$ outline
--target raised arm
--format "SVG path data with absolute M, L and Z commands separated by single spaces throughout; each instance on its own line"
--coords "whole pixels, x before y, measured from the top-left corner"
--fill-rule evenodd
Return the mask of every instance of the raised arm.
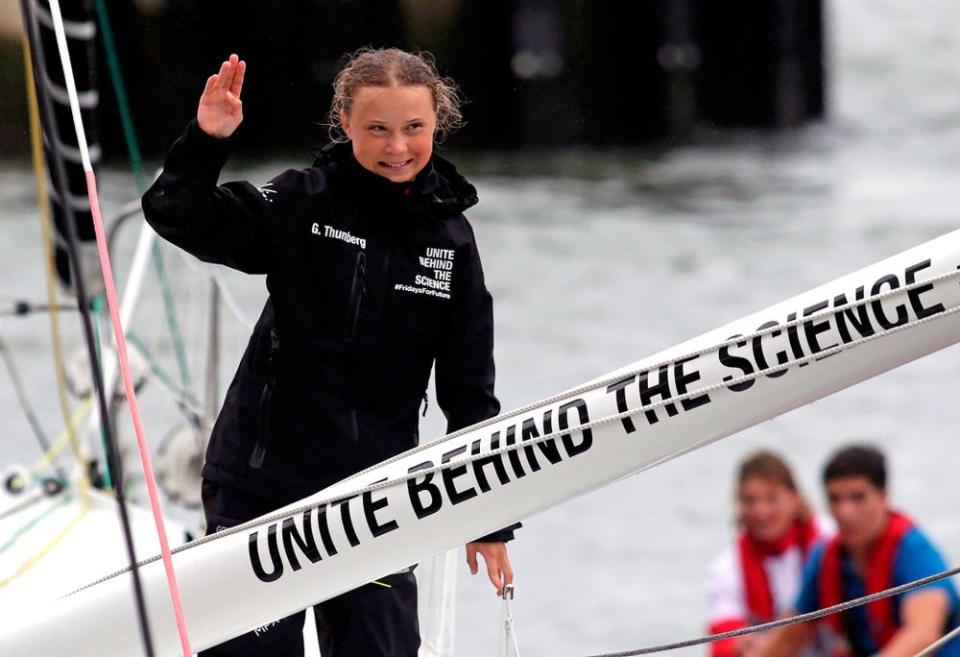
M 226 265 L 249 273 L 266 273 L 270 266 L 270 217 L 276 213 L 277 195 L 273 186 L 283 183 L 276 179 L 260 190 L 245 181 L 216 186 L 220 172 L 229 155 L 229 139 L 242 121 L 242 105 L 240 97 L 247 65 L 234 54 L 221 65 L 218 73 L 208 78 L 198 105 L 197 116 L 171 148 L 165 161 L 163 171 L 142 199 L 144 214 L 148 222 L 161 236 L 202 260 Z

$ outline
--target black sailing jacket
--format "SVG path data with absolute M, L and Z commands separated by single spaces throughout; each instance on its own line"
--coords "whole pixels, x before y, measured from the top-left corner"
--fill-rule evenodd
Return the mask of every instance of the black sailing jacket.
M 437 154 L 411 183 L 394 183 L 361 167 L 348 144 L 327 145 L 312 168 L 286 171 L 258 189 L 245 181 L 216 185 L 229 151 L 229 142 L 205 135 L 193 121 L 169 151 L 162 173 L 142 199 L 146 220 L 161 236 L 202 260 L 265 276 L 269 296 L 227 394 L 210 439 L 203 477 L 286 504 L 416 445 L 418 438 L 418 411 L 435 362 L 437 399 L 452 431 L 498 414 L 500 405 L 494 394 L 492 299 L 486 287 L 472 230 L 462 212 L 477 203 L 476 189 Z M 484 538 L 499 541 L 513 537 L 509 530 Z

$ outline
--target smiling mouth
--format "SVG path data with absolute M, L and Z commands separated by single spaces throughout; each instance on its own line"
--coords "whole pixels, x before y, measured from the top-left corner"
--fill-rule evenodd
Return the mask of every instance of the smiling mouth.
M 393 170 L 398 170 L 403 168 L 409 165 L 413 162 L 413 159 L 411 159 L 398 163 L 392 163 L 381 161 L 379 163 L 382 167 Z

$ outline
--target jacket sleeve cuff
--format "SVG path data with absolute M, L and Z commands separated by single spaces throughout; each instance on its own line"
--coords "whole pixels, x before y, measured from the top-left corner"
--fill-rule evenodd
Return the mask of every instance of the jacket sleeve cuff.
M 178 160 L 183 167 L 198 172 L 210 173 L 216 172 L 217 176 L 227 161 L 236 133 L 228 139 L 221 139 L 209 135 L 202 130 L 195 119 L 189 122 L 183 135 L 175 145 L 171 154 Z
M 514 523 L 514 524 L 479 538 L 475 539 L 475 542 L 507 542 L 512 540 L 515 538 L 514 531 L 522 527 L 522 523 Z

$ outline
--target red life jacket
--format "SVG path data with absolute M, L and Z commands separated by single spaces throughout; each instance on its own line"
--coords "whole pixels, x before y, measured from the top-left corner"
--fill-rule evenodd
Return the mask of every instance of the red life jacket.
M 894 563 L 902 538 L 913 528 L 913 523 L 901 514 L 891 511 L 884 531 L 869 549 L 865 579 L 866 593 L 872 594 L 892 587 Z M 827 543 L 819 573 L 818 586 L 820 609 L 845 602 L 842 574 L 842 560 L 844 552 L 838 536 Z M 870 634 L 878 650 L 883 648 L 896 632 L 897 628 L 892 597 L 870 602 L 866 607 Z M 842 614 L 833 614 L 824 620 L 838 636 L 845 637 L 852 641 L 852 637 L 848 636 L 842 620 Z
M 738 619 L 728 619 L 711 625 L 709 629 L 712 635 L 738 629 L 754 624 L 773 620 L 775 615 L 772 591 L 764 564 L 766 557 L 780 555 L 792 546 L 798 546 L 805 557 L 820 534 L 813 517 L 803 521 L 797 520 L 779 540 L 767 543 L 759 541 L 748 536 L 744 531 L 738 539 L 738 550 L 740 559 L 744 594 L 748 618 Z M 737 657 L 736 639 L 727 639 L 711 644 L 710 657 Z
M 778 540 L 771 542 L 761 542 L 751 537 L 745 532 L 741 534 L 738 545 L 743 578 L 745 598 L 750 623 L 754 624 L 771 621 L 775 616 L 774 600 L 764 563 L 766 557 L 780 555 L 792 546 L 798 546 L 805 558 L 819 534 L 814 518 L 810 517 L 805 521 L 796 520 L 787 532 Z

